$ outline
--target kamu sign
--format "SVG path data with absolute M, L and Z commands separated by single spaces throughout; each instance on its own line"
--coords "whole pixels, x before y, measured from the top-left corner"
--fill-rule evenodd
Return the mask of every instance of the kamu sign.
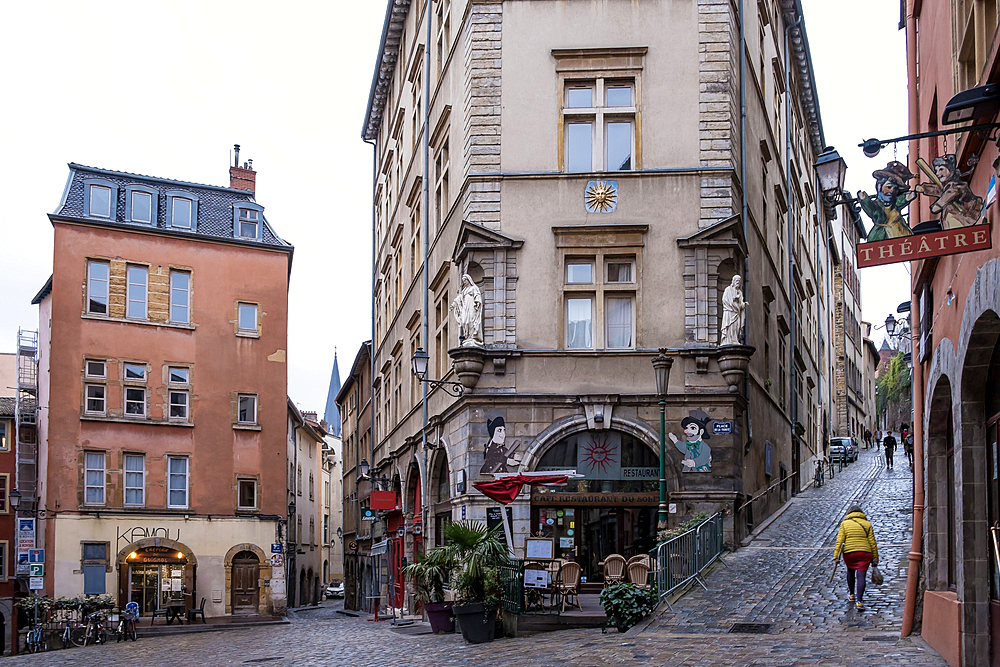
M 933 168 L 921 158 L 917 160 L 917 166 L 930 179 L 911 188 L 909 182 L 916 177 L 905 165 L 897 161 L 890 161 L 885 168 L 872 172 L 876 182 L 876 194 L 858 192 L 858 202 L 873 224 L 867 235 L 867 242 L 857 246 L 859 268 L 983 250 L 991 248 L 990 226 L 984 218 L 983 199 L 974 194 L 958 169 L 956 155 L 948 154 L 933 159 Z M 911 226 L 902 213 L 918 195 L 933 197 L 929 211 L 940 217 Z

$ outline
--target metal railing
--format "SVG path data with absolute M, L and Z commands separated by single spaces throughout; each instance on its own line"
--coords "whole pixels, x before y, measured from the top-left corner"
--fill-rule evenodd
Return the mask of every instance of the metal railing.
M 723 520 L 721 511 L 689 531 L 658 545 L 655 551 L 653 578 L 661 601 L 665 600 L 669 594 L 695 580 L 707 590 L 707 586 L 701 578 L 701 573 L 723 553 Z
M 500 572 L 502 591 L 501 597 L 503 609 L 511 613 L 518 614 L 524 612 L 524 561 L 520 559 L 509 559 L 500 568 Z

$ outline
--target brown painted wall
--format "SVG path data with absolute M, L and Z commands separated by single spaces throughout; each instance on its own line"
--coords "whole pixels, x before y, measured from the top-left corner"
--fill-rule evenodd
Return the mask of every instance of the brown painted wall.
M 260 514 L 285 514 L 285 499 L 286 336 L 289 254 L 280 251 L 56 222 L 52 296 L 51 391 L 48 420 L 49 457 L 46 484 L 48 509 L 58 512 L 74 511 L 82 505 L 83 450 L 90 449 L 107 451 L 107 507 L 122 508 L 122 452 L 146 453 L 146 509 L 166 508 L 166 454 L 190 454 L 190 509 L 178 513 L 234 515 L 236 506 L 236 475 L 259 476 Z M 118 260 L 150 264 L 150 319 L 154 318 L 154 274 L 173 267 L 191 270 L 191 328 L 83 317 L 87 258 Z M 108 420 L 82 420 L 83 360 L 89 356 L 108 359 Z M 121 365 L 127 360 L 147 363 L 148 421 L 122 424 Z M 166 424 L 166 366 L 191 364 L 190 419 L 194 427 Z M 232 398 L 238 392 L 258 394 L 258 430 L 235 430 Z M 238 300 L 259 303 L 260 338 L 235 336 L 235 305 Z

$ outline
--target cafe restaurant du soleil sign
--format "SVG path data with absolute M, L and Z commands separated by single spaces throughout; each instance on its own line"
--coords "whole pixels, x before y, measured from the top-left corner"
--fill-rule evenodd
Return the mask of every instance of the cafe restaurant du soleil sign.
M 985 210 L 982 197 L 977 196 L 963 179 L 954 154 L 947 154 L 933 159 L 932 166 L 919 157 L 916 164 L 928 180 L 911 186 L 910 181 L 919 177 L 910 172 L 907 166 L 897 161 L 890 161 L 885 168 L 872 172 L 876 182 L 876 194 L 859 192 L 857 202 L 872 222 L 866 242 L 857 244 L 858 268 L 909 261 L 982 250 L 991 248 L 990 224 L 984 218 Z M 911 202 L 921 195 L 931 199 L 930 210 L 936 218 L 911 226 L 903 214 Z
M 536 505 L 563 506 L 562 505 L 598 507 L 605 507 L 638 506 L 647 505 L 654 506 L 658 504 L 658 495 L 654 493 L 604 493 L 600 492 L 590 493 L 562 493 L 542 492 L 538 493 L 532 492 L 531 497 L 531 504 Z

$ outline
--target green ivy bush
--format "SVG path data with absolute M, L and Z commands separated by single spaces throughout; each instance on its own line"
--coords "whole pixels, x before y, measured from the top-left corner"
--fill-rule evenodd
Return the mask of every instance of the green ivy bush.
M 631 583 L 617 583 L 603 588 L 600 600 L 610 624 L 615 626 L 621 632 L 625 632 L 636 624 L 652 611 L 657 606 L 658 596 L 654 589 L 647 589 Z

